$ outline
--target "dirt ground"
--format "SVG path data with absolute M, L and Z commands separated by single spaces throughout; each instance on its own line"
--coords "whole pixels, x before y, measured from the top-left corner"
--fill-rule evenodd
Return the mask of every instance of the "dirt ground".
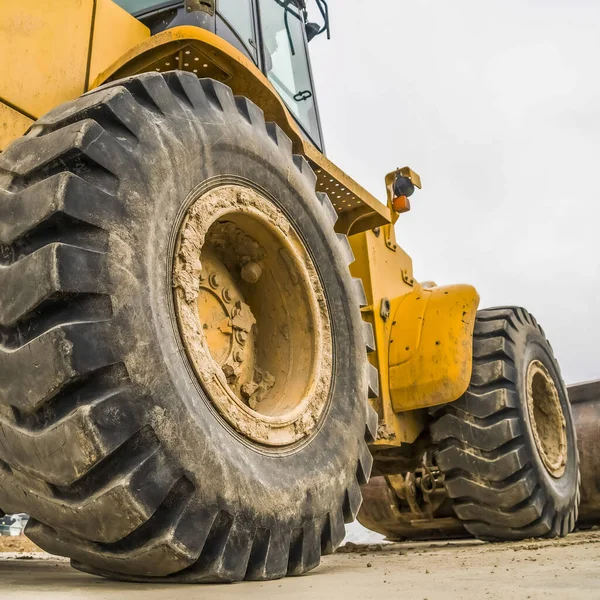
M 38 547 L 25 536 L 23 535 L 14 537 L 4 536 L 0 536 L 0 553 L 14 553 L 37 552 L 41 552 L 41 549 Z
M 258 600 L 284 597 L 288 600 L 309 598 L 335 600 L 398 598 L 421 600 L 496 599 L 500 600 L 543 599 L 600 599 L 600 532 L 575 533 L 560 541 L 531 540 L 523 543 L 490 545 L 472 541 L 445 543 L 413 543 L 365 546 L 351 546 L 333 556 L 325 558 L 322 565 L 310 575 L 273 582 L 212 586 L 191 586 L 126 584 L 93 577 L 72 570 L 66 561 L 42 554 L 0 554 L 0 597 L 4 599 L 37 600 L 41 594 L 44 599 L 91 600 L 96 599 L 109 600 L 126 597 L 130 600 L 176 600 L 184 596 L 189 600 L 233 599 Z

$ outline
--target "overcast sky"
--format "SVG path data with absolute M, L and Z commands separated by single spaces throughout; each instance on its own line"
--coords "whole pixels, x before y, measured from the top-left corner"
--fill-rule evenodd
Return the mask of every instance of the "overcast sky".
M 600 378 L 600 181 L 598 165 L 600 158 L 600 3 L 596 0 L 453 0 L 329 0 L 332 24 L 332 41 L 323 36 L 310 44 L 328 156 L 374 194 L 385 201 L 383 175 L 397 167 L 409 165 L 422 176 L 424 189 L 413 197 L 413 211 L 401 217 L 398 227 L 399 244 L 413 257 L 417 279 L 434 280 L 439 284 L 472 283 L 479 289 L 482 307 L 517 304 L 528 308 L 542 324 L 558 356 L 566 383 Z

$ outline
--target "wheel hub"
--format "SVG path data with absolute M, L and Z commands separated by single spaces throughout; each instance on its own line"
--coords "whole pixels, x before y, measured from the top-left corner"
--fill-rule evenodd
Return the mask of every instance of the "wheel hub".
M 197 303 L 198 316 L 208 347 L 213 358 L 223 371 L 231 388 L 246 401 L 251 408 L 256 408 L 255 394 L 258 388 L 253 385 L 256 374 L 253 369 L 254 359 L 254 348 L 256 333 L 256 320 L 250 307 L 245 303 L 243 294 L 230 272 L 220 260 L 215 252 L 208 250 L 202 254 L 202 270 L 199 275 L 199 293 Z
M 327 404 L 331 382 L 332 347 L 329 318 L 320 281 L 308 252 L 286 217 L 268 199 L 252 189 L 238 186 L 222 186 L 200 197 L 191 205 L 180 230 L 174 264 L 175 304 L 179 328 L 185 349 L 198 379 L 212 402 L 232 427 L 252 440 L 270 446 L 285 446 L 306 438 L 314 431 Z
M 542 362 L 535 360 L 529 364 L 527 375 L 527 401 L 529 417 L 537 450 L 547 471 L 555 478 L 561 477 L 565 472 L 567 461 L 567 434 L 566 423 L 557 388 L 552 377 Z

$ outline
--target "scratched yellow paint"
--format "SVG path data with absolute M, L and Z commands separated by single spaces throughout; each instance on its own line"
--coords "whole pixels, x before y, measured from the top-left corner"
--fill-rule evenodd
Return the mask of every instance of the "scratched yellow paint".
M 393 325 L 390 332 L 389 347 L 389 377 L 391 398 L 394 411 L 399 412 L 409 411 L 450 402 L 460 397 L 467 390 L 472 370 L 472 337 L 479 300 L 478 292 L 470 285 L 458 285 L 423 289 L 419 284 L 412 293 L 393 302 L 391 316 Z

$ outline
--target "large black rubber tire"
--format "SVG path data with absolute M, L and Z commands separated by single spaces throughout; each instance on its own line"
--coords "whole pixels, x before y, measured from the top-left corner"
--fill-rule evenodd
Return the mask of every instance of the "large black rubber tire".
M 139 580 L 206 582 L 271 579 L 306 572 L 319 564 L 321 553 L 331 553 L 344 537 L 344 523 L 354 520 L 361 502 L 360 484 L 367 482 L 372 463 L 365 438 L 376 429 L 376 416 L 366 401 L 372 375 L 364 349 L 372 334 L 359 315 L 364 296 L 361 283 L 351 278 L 347 265 L 353 260 L 347 240 L 334 234 L 335 212 L 327 196 L 315 194 L 315 177 L 305 159 L 292 155 L 291 142 L 277 125 L 266 124 L 261 110 L 220 83 L 179 72 L 146 74 L 106 85 L 50 112 L 0 157 L 0 407 L 0 505 L 5 511 L 30 513 L 29 537 L 49 552 L 70 557 L 77 568 L 105 576 Z M 172 311 L 171 242 L 191 191 L 231 182 L 260 188 L 288 215 L 315 260 L 333 322 L 334 376 L 328 407 L 311 441 L 283 453 L 268 452 L 246 441 L 220 418 L 197 384 L 180 343 Z
M 562 536 L 573 530 L 577 519 L 580 495 L 579 461 L 570 404 L 557 362 L 543 331 L 534 318 L 524 309 L 508 307 L 480 311 L 477 316 L 473 344 L 473 373 L 468 391 L 457 402 L 432 410 L 435 420 L 431 427 L 433 440 L 439 447 L 437 454 L 438 467 L 445 473 L 447 491 L 454 500 L 454 510 L 468 532 L 481 539 L 493 541 Z M 535 444 L 527 409 L 526 372 L 532 360 L 542 361 L 555 383 L 566 422 L 567 446 L 567 464 L 563 475 L 555 478 L 546 469 Z

